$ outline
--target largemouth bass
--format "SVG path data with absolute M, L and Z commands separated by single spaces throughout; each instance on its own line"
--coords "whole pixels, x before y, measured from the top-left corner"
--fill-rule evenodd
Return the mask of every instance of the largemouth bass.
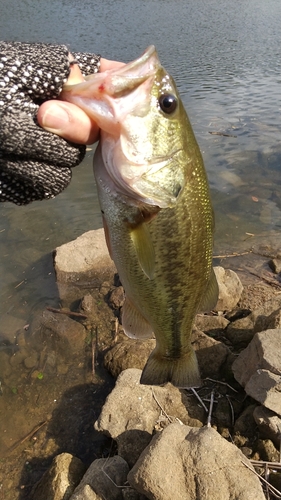
M 122 313 L 122 322 L 125 333 L 132 338 L 149 338 L 154 333 L 157 345 L 149 358 L 142 374 L 141 383 L 159 385 L 169 381 L 179 387 L 195 387 L 200 385 L 200 377 L 196 355 L 191 345 L 191 337 L 193 322 L 197 312 L 209 310 L 216 304 L 218 289 L 212 266 L 213 228 L 213 212 L 210 200 L 208 184 L 201 154 L 188 118 L 173 80 L 160 64 L 155 48 L 151 45 L 141 57 L 121 68 L 94 75 L 80 84 L 64 87 L 62 98 L 79 106 L 97 122 L 101 130 L 100 141 L 94 157 L 94 170 L 109 253 L 114 261 L 124 288 L 126 297 Z

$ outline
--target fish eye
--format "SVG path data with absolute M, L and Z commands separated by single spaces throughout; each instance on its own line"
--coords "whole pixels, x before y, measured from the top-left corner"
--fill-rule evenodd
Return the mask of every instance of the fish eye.
M 172 94 L 164 94 L 160 96 L 159 100 L 159 104 L 162 111 L 166 114 L 170 114 L 172 113 L 176 110 L 178 102 L 176 97 Z

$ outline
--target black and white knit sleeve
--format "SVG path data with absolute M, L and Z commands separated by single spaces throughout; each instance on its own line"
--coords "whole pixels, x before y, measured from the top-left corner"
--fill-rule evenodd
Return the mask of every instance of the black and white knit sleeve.
M 0 201 L 10 201 L 19 205 L 26 204 L 32 201 L 55 197 L 69 184 L 71 177 L 71 168 L 79 164 L 85 156 L 85 146 L 70 143 L 62 138 L 44 130 L 37 124 L 36 117 L 39 106 L 46 100 L 57 98 L 70 73 L 69 50 L 64 46 L 38 43 L 0 42 Z M 72 53 L 78 62 L 82 73 L 86 75 L 99 71 L 100 57 L 93 54 Z

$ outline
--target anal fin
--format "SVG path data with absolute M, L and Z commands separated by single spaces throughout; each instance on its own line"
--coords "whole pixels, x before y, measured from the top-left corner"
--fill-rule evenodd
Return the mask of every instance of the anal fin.
M 125 302 L 123 306 L 122 313 L 122 325 L 125 333 L 128 337 L 136 339 L 144 339 L 153 337 L 153 331 L 151 326 L 133 304 L 126 296 Z

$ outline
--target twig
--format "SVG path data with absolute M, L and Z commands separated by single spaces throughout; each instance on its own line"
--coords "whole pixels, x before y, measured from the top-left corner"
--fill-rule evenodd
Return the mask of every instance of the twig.
M 31 431 L 25 436 L 9 448 L 8 449 L 5 453 L 5 455 L 7 455 L 14 451 L 15 449 L 27 440 L 31 438 L 35 433 L 45 425 L 46 425 L 48 421 L 47 420 L 43 422 L 42 422 L 39 424 Z
M 190 388 L 190 389 L 203 407 L 206 412 L 207 413 L 208 413 L 208 409 L 206 405 L 205 405 L 203 401 L 197 392 L 194 388 Z
M 237 138 L 237 136 L 235 135 L 224 133 L 223 132 L 209 131 L 209 134 L 213 135 L 217 135 L 221 136 L 230 137 Z
M 150 390 L 152 390 L 152 394 L 156 402 L 161 410 L 165 416 L 169 421 L 171 424 L 173 421 L 166 412 L 156 397 L 156 396 L 154 392 L 153 388 Z
M 232 428 L 234 425 L 235 420 L 234 409 L 232 403 L 229 396 L 226 393 L 226 398 L 229 404 L 231 411 L 231 418 Z
M 211 427 L 211 418 L 212 412 L 214 401 L 214 391 L 213 389 L 211 393 L 210 404 L 209 411 L 207 421 L 207 427 Z
M 68 311 L 62 309 L 58 309 L 51 307 L 46 307 L 47 310 L 51 312 L 62 314 L 64 314 L 71 317 L 76 317 L 82 319 L 87 319 L 87 315 L 80 313 L 76 312 Z
M 249 254 L 250 253 L 252 253 L 252 250 L 248 251 L 247 251 L 240 253 L 227 254 L 221 255 L 214 255 L 213 258 L 230 258 L 237 257 Z
M 228 387 L 233 391 L 237 393 L 239 392 L 236 390 L 231 386 L 227 383 L 222 381 L 217 380 L 207 377 L 206 376 L 205 380 L 208 380 L 215 383 L 224 385 Z
M 281 492 L 278 490 L 272 485 L 264 478 L 253 469 L 250 467 L 249 467 L 247 463 L 246 463 L 242 460 L 241 462 L 250 470 L 257 476 L 258 476 L 260 480 L 266 484 L 272 494 L 277 498 L 281 498 Z M 252 460 L 251 463 L 253 462 Z

